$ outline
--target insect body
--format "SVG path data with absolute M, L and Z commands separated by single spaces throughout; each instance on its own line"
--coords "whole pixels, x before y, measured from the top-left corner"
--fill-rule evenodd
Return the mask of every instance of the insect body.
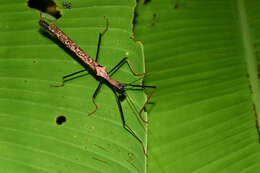
M 122 93 L 124 90 L 124 85 L 115 80 L 110 77 L 106 71 L 106 68 L 100 65 L 95 61 L 78 46 L 68 37 L 55 25 L 52 23 L 51 22 L 51 26 L 44 21 L 40 19 L 39 23 L 40 25 L 51 32 L 65 45 L 81 59 L 84 63 L 88 65 L 92 71 L 94 71 L 96 75 L 104 79 L 118 90 L 120 90 Z
M 69 2 L 63 2 L 63 7 L 69 9 L 73 8 L 71 7 L 71 3 Z
M 103 83 L 106 83 L 110 85 L 117 98 L 117 102 L 122 120 L 124 128 L 130 132 L 141 144 L 145 154 L 146 154 L 146 151 L 144 145 L 142 141 L 130 127 L 126 124 L 122 108 L 121 103 L 124 99 L 126 97 L 125 92 L 129 86 L 131 87 L 144 89 L 145 88 L 153 88 L 152 92 L 148 97 L 146 101 L 143 106 L 139 112 L 139 116 L 142 121 L 146 123 L 148 122 L 142 118 L 142 110 L 143 112 L 145 106 L 148 102 L 154 92 L 155 92 L 156 88 L 157 87 L 153 86 L 138 85 L 121 83 L 111 78 L 110 75 L 111 74 L 121 67 L 122 64 L 126 62 L 130 68 L 133 74 L 137 76 L 142 76 L 145 74 L 139 74 L 135 73 L 130 63 L 127 58 L 122 59 L 113 69 L 108 72 L 107 73 L 106 68 L 100 65 L 87 54 L 67 36 L 55 25 L 52 22 L 50 25 L 46 22 L 40 19 L 39 23 L 42 27 L 46 29 L 56 36 L 64 45 L 77 55 L 77 57 L 81 59 L 94 73 L 96 76 L 100 78 L 100 82 L 96 90 L 93 95 L 92 100 L 96 107 L 96 109 L 88 115 L 95 113 L 98 108 L 95 99 Z M 63 77 L 63 84 L 58 86 L 63 86 L 64 84 L 64 79 L 73 75 L 81 72 L 85 70 L 80 71 Z M 102 34 L 103 33 L 99 34 L 99 44 L 101 39 Z M 99 45 L 98 46 L 98 50 L 99 50 Z M 105 32 L 107 28 L 106 28 L 104 32 Z M 97 55 L 98 55 L 98 51 L 97 51 Z

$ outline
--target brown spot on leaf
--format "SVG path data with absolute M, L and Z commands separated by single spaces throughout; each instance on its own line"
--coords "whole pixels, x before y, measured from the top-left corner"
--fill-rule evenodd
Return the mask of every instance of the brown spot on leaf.
M 258 141 L 260 144 L 260 128 L 258 122 L 258 116 L 255 104 L 253 104 L 253 108 L 256 121 L 256 128 L 258 136 Z
M 249 88 L 251 93 L 253 93 L 252 86 L 253 85 L 249 84 Z
M 260 65 L 258 65 L 258 78 L 260 78 Z
M 157 18 L 157 13 L 153 13 L 153 19 L 152 26 L 155 26 L 155 22 Z
M 94 145 L 103 150 L 105 151 L 107 150 L 103 147 L 99 145 L 95 144 Z
M 93 159 L 103 163 L 107 164 L 107 162 L 98 158 L 94 157 L 91 158 Z
M 131 160 L 126 160 L 131 166 L 135 168 L 138 173 L 140 173 L 140 170 L 136 167 L 134 163 L 131 162 Z
M 157 17 L 157 13 L 153 13 L 153 19 L 156 19 Z
M 151 2 L 151 0 L 144 0 L 143 4 L 145 5 Z

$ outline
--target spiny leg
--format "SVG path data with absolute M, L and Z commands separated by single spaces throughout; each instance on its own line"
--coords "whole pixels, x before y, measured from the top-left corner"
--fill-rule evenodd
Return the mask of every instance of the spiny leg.
M 108 72 L 109 74 L 114 73 L 126 62 L 128 65 L 132 73 L 136 76 L 143 76 L 146 74 L 144 73 L 139 74 L 135 72 L 130 62 L 126 56 L 125 58 L 124 58 L 112 69 Z
M 93 95 L 92 100 L 95 106 L 95 110 L 88 114 L 89 116 L 95 113 L 98 108 L 98 105 L 96 104 L 96 100 L 95 100 L 98 93 L 103 83 L 101 80 Z
M 139 115 L 140 119 L 145 123 L 148 123 L 148 121 L 144 120 L 142 116 L 142 113 L 145 108 L 146 105 L 149 101 L 152 96 L 156 90 L 157 89 L 156 86 L 152 86 L 138 85 L 128 84 L 124 84 L 125 87 L 130 86 L 143 89 L 148 88 L 153 88 L 152 92 L 150 93 L 141 109 L 140 108 Z
M 117 99 L 117 103 L 119 108 L 120 113 L 123 125 L 124 128 L 137 139 L 142 146 L 142 148 L 146 157 L 147 157 L 147 153 L 145 149 L 144 143 L 143 142 L 131 128 L 126 124 L 122 108 L 121 102 L 119 98 L 119 96 L 115 90 L 113 89 L 114 94 L 115 94 Z

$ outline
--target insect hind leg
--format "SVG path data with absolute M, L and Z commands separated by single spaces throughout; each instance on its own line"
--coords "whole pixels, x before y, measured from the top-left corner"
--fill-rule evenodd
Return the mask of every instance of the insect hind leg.
M 139 116 L 141 120 L 145 123 L 148 123 L 148 121 L 144 120 L 144 118 L 142 116 L 142 112 L 144 111 L 145 107 L 156 90 L 158 88 L 155 86 L 151 86 L 141 85 L 125 84 L 123 85 L 127 88 L 125 89 L 129 89 L 126 87 L 128 86 L 136 88 L 139 88 L 143 90 L 147 88 L 151 88 L 153 89 L 152 91 L 148 96 L 144 104 L 140 110 L 139 112 Z
M 118 107 L 120 112 L 121 117 L 124 129 L 125 129 L 136 138 L 141 145 L 145 155 L 147 158 L 147 153 L 143 142 L 133 130 L 128 125 L 125 120 L 123 111 L 120 98 L 119 97 L 119 96 L 115 90 L 113 89 L 114 94 L 116 95 Z

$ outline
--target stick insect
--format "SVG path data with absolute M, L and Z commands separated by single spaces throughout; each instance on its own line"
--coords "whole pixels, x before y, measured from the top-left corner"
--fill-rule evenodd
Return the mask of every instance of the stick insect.
M 151 88 L 153 89 L 142 107 L 139 112 L 139 118 L 145 123 L 149 123 L 143 119 L 142 114 L 146 105 L 155 91 L 157 86 L 152 86 L 140 85 L 121 83 L 111 78 L 110 74 L 111 76 L 115 72 L 125 63 L 127 63 L 132 73 L 136 76 L 144 76 L 144 74 L 137 74 L 134 70 L 127 57 L 123 58 L 119 63 L 108 72 L 107 72 L 105 67 L 98 64 L 97 62 L 99 51 L 100 44 L 102 35 L 107 31 L 109 23 L 106 17 L 106 27 L 104 31 L 99 34 L 98 44 L 96 56 L 96 60 L 94 60 L 87 54 L 67 36 L 54 24 L 50 21 L 50 25 L 42 19 L 39 22 L 40 26 L 47 30 L 57 37 L 57 39 L 61 42 L 75 54 L 81 61 L 88 66 L 90 71 L 98 78 L 100 82 L 93 95 L 92 100 L 95 106 L 95 110 L 88 114 L 91 115 L 97 111 L 98 107 L 96 103 L 96 97 L 101 87 L 104 83 L 110 86 L 116 97 L 119 110 L 124 128 L 136 138 L 142 146 L 142 148 L 146 156 L 147 156 L 146 150 L 142 140 L 138 137 L 136 133 L 129 127 L 125 120 L 123 111 L 121 103 L 126 97 L 126 90 L 132 88 L 138 88 L 143 90 L 146 88 Z M 52 85 L 55 87 L 63 86 L 66 81 L 65 79 L 81 72 L 86 71 L 86 69 L 64 76 L 62 79 L 62 85 Z

